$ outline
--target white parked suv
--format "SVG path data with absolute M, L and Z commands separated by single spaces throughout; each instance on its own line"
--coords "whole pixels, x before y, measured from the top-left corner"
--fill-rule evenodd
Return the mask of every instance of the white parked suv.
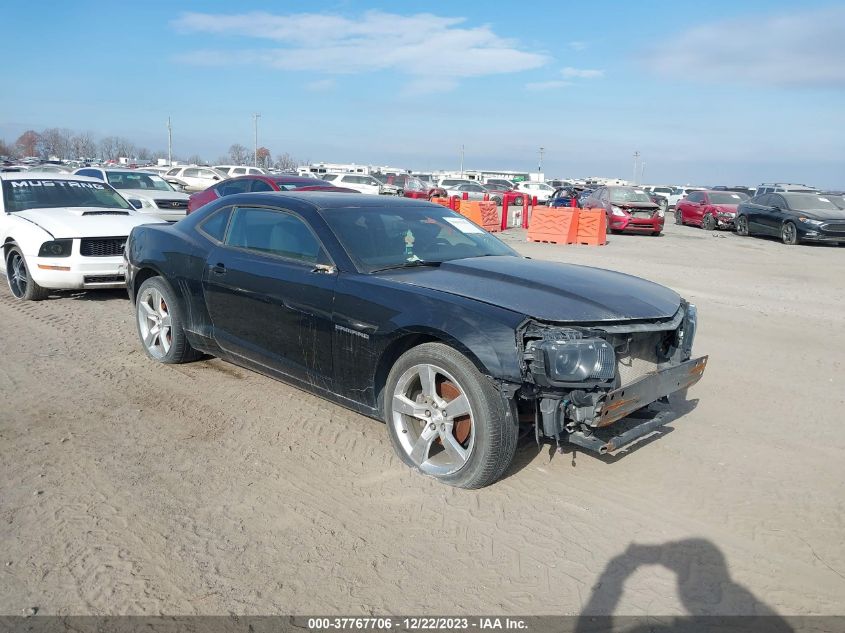
M 140 170 L 101 168 L 86 167 L 76 170 L 75 175 L 92 177 L 107 182 L 121 193 L 140 214 L 153 216 L 168 221 L 177 221 L 185 217 L 187 213 L 189 194 L 175 191 L 171 185 L 158 175 Z
M 191 166 L 181 166 L 175 167 L 166 172 L 164 177 L 168 182 L 172 181 L 181 186 L 185 191 L 192 192 L 202 191 L 218 182 L 227 178 L 227 175 L 210 167 L 193 165 Z
M 321 176 L 322 179 L 330 182 L 335 186 L 353 189 L 362 193 L 378 195 L 382 192 L 382 183 L 373 177 L 365 174 L 347 173 L 339 174 L 325 174 Z
M 269 175 L 270 171 L 266 169 L 256 167 L 237 165 L 215 165 L 214 169 L 223 173 L 229 177 L 232 177 L 244 175 Z
M 678 201 L 686 197 L 690 193 L 694 191 L 700 191 L 704 189 L 700 187 L 683 186 L 681 187 L 675 187 L 672 192 L 667 198 L 669 208 L 674 209 Z
M 138 225 L 162 222 L 140 214 L 115 190 L 105 182 L 82 176 L 29 171 L 21 173 L 0 174 L 0 240 L 7 282 L 14 297 L 23 300 L 38 300 L 46 298 L 50 289 L 71 289 L 120 288 L 125 286 L 123 250 L 131 230 Z
M 525 193 L 532 197 L 536 196 L 539 204 L 546 204 L 556 189 L 545 183 L 528 181 L 524 181 L 516 183 L 516 191 Z

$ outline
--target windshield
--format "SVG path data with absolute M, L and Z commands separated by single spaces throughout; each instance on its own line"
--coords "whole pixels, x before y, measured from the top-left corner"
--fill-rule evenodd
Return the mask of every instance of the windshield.
M 14 212 L 37 208 L 89 207 L 132 210 L 132 208 L 116 191 L 104 183 L 62 179 L 22 179 L 2 181 L 4 205 L 7 212 Z
M 322 211 L 322 215 L 350 257 L 362 272 L 371 273 L 380 270 L 418 265 L 433 264 L 464 258 L 495 255 L 518 256 L 512 249 L 465 218 L 446 209 L 423 208 L 360 208 L 349 207 Z
M 106 172 L 108 183 L 117 189 L 155 190 L 171 192 L 175 190 L 164 180 L 160 176 L 148 173 L 129 171 L 124 172 Z
M 620 188 L 610 189 L 610 201 L 614 203 L 652 203 L 651 198 L 643 190 L 639 190 Z
M 708 196 L 711 204 L 730 204 L 734 205 L 738 204 L 742 201 L 748 199 L 748 195 L 743 193 L 735 192 L 710 192 Z
M 824 210 L 836 211 L 840 208 L 827 197 L 808 194 L 782 194 L 787 201 L 791 209 L 801 211 Z

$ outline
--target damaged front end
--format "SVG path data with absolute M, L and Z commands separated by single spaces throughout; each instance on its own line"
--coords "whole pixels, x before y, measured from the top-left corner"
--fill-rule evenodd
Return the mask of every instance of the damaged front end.
M 601 454 L 611 453 L 649 434 L 672 420 L 672 411 L 664 410 L 644 419 L 632 417 L 652 403 L 667 399 L 670 394 L 688 388 L 701 379 L 708 357 L 692 358 L 692 347 L 697 325 L 697 314 L 694 306 L 683 301 L 673 318 L 656 321 L 565 325 L 528 321 L 520 332 L 527 383 L 521 391 L 522 398 L 534 401 L 535 425 L 538 442 L 541 437 L 568 442 Z

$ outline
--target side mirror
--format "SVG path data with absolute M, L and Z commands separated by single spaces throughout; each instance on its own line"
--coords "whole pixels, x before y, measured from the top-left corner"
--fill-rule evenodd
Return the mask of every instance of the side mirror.
M 220 177 L 216 176 L 216 175 L 211 178 L 215 181 L 219 181 L 220 179 L 221 178 Z
M 142 204 L 140 200 L 134 199 L 128 199 L 128 201 L 133 208 L 136 209 L 140 209 L 142 208 Z

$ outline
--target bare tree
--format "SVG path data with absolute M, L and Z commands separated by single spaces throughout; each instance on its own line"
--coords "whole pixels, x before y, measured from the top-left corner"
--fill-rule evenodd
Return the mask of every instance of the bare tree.
M 36 156 L 38 151 L 39 137 L 38 133 L 32 130 L 29 130 L 25 132 L 17 139 L 15 144 L 18 155 L 23 157 Z
M 245 146 L 236 143 L 230 146 L 229 151 L 229 158 L 235 165 L 241 165 L 246 163 L 248 156 L 248 151 Z
M 194 154 L 188 158 L 187 162 L 191 164 L 201 165 L 205 163 L 202 157 L 197 154 Z
M 276 156 L 276 167 L 281 170 L 286 171 L 294 171 L 302 163 L 290 155 L 290 154 L 286 152 Z
M 0 138 L 0 156 L 7 157 L 12 157 L 15 155 L 14 146 L 7 143 Z
M 107 136 L 100 140 L 99 146 L 100 156 L 103 160 L 116 160 L 118 156 L 117 149 L 117 145 L 118 139 L 113 136 Z
M 70 142 L 73 132 L 70 130 L 62 128 L 47 128 L 41 132 L 38 145 L 39 154 L 44 158 L 54 158 L 63 159 L 68 157 L 70 152 Z
M 70 147 L 73 158 L 82 158 L 89 159 L 94 157 L 97 152 L 97 144 L 90 132 L 85 132 L 74 135 L 70 140 Z
M 143 161 L 149 161 L 151 158 L 151 154 L 150 150 L 145 147 L 141 147 L 136 150 L 136 158 Z
M 116 137 L 116 148 L 117 157 L 124 157 L 129 158 L 133 157 L 136 150 L 135 144 L 123 137 Z

